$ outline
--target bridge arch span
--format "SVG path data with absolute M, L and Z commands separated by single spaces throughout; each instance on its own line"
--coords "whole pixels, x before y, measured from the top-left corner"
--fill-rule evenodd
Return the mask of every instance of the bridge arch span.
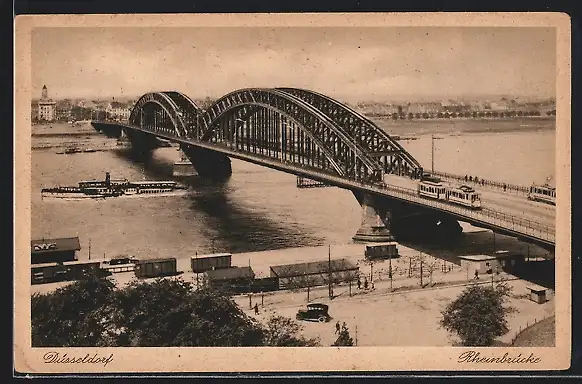
M 189 132 L 189 128 L 183 116 L 189 116 L 196 112 L 188 108 L 183 111 L 177 104 L 176 99 L 186 103 L 185 96 L 178 94 L 181 96 L 175 96 L 175 99 L 168 95 L 169 92 L 156 92 L 146 94 L 139 98 L 132 110 L 129 119 L 129 123 L 146 129 L 156 130 L 161 129 L 165 134 L 173 133 L 178 137 L 187 137 Z M 172 124 L 168 124 L 168 119 Z M 193 106 L 197 106 L 192 102 Z
M 326 114 L 341 127 L 345 127 L 348 135 L 356 142 L 364 147 L 371 153 L 389 153 L 397 156 L 391 156 L 390 167 L 387 173 L 407 173 L 403 168 L 418 170 L 422 168 L 421 164 L 396 141 L 386 132 L 379 127 L 372 121 L 368 118 L 344 104 L 330 97 L 314 91 L 299 88 L 281 87 L 277 89 L 292 95 L 308 103 Z
M 326 161 L 321 164 L 322 168 L 328 168 L 330 165 L 338 176 L 346 176 L 347 170 L 340 165 L 336 160 L 331 150 L 325 146 L 323 142 L 317 137 L 299 121 L 295 118 L 271 105 L 260 103 L 250 103 L 244 105 L 232 107 L 219 115 L 215 118 L 203 137 L 203 141 L 210 141 L 220 143 L 226 136 L 234 134 L 232 125 L 229 126 L 229 122 L 235 115 L 235 121 L 245 124 L 252 124 L 256 120 L 261 119 L 261 115 L 265 110 L 272 113 L 279 115 L 282 120 L 280 130 L 284 130 L 286 125 L 298 128 L 306 135 L 306 139 L 313 144 L 315 148 L 319 149 L 325 157 Z M 258 138 L 251 137 L 251 141 Z
M 382 167 L 377 160 L 369 156 L 364 148 L 349 137 L 333 120 L 311 105 L 293 96 L 275 89 L 255 89 L 251 88 L 232 92 L 219 99 L 199 117 L 198 131 L 194 133 L 198 139 L 203 141 L 212 140 L 220 142 L 239 133 L 233 131 L 233 121 L 255 124 L 251 129 L 256 139 L 271 141 L 264 144 L 268 145 L 278 144 L 271 139 L 281 140 L 282 154 L 294 151 L 307 156 L 323 154 L 328 161 L 324 164 L 318 162 L 322 170 L 332 168 L 341 176 L 363 181 L 381 181 Z M 264 111 L 269 111 L 278 116 L 265 116 Z M 295 156 L 291 156 L 287 161 L 296 161 Z M 301 130 L 305 135 L 295 133 L 296 129 Z M 275 131 L 269 133 L 274 127 Z M 253 117 L 259 115 L 258 119 Z M 313 144 L 313 148 L 308 147 Z

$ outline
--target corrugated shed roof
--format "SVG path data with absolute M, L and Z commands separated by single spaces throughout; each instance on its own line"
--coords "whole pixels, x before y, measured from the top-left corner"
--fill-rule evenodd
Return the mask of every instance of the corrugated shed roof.
M 73 237 L 71 238 L 42 239 L 40 239 L 31 241 L 31 253 L 44 253 L 60 251 L 77 251 L 81 249 L 80 242 L 78 237 Z
M 254 278 L 255 275 L 251 267 L 229 267 L 231 268 L 218 269 L 205 272 L 209 280 L 230 280 L 242 278 Z
M 290 277 L 315 274 L 328 273 L 330 269 L 333 272 L 345 271 L 359 269 L 357 266 L 347 259 L 335 259 L 330 262 L 326 261 L 313 262 L 292 264 L 275 266 L 270 267 L 273 272 L 279 277 Z
M 228 257 L 232 257 L 232 254 L 230 253 L 216 253 L 214 254 L 198 254 L 200 255 L 191 256 L 191 259 L 195 260 L 196 259 L 204 259 L 217 258 Z
M 139 260 L 137 264 L 155 263 L 158 262 L 168 262 L 172 261 L 176 262 L 176 258 L 157 258 L 153 259 L 147 259 Z

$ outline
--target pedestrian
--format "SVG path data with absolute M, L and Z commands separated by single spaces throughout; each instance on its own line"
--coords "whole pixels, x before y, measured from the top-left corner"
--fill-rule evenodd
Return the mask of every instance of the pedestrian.
M 258 305 L 259 304 L 255 303 L 254 310 L 256 315 L 260 314 L 259 313 Z
M 336 329 L 335 333 L 338 334 L 340 333 L 340 324 L 339 322 L 340 321 L 336 322 Z
M 468 177 L 466 174 L 464 179 L 466 180 L 464 181 L 468 181 Z
M 346 332 L 347 330 L 347 326 L 345 322 L 343 322 L 342 327 L 342 331 Z
M 506 191 L 507 187 L 507 185 L 505 184 L 503 185 L 504 193 Z
M 366 278 L 364 281 L 364 289 L 366 289 L 367 291 L 368 287 L 368 282 Z
M 473 177 L 471 176 L 469 176 L 469 181 L 473 182 L 471 181 L 473 181 Z
M 361 289 L 361 281 L 359 277 L 358 276 L 357 284 L 357 288 L 360 289 Z
M 479 275 L 478 270 L 475 270 L 475 279 L 479 279 Z

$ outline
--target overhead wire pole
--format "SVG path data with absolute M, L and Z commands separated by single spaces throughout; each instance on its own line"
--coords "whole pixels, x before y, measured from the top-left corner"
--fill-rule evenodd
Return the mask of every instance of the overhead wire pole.
M 431 135 L 431 171 L 434 175 L 434 151 L 435 153 L 434 143 L 435 137 L 434 139 L 434 135 L 435 134 Z
M 196 276 L 196 286 L 197 292 L 199 289 L 199 285 L 198 262 L 198 254 L 196 250 L 195 255 L 195 264 L 196 272 L 195 270 Z
M 332 284 L 331 277 L 332 279 L 331 265 L 331 245 L 328 245 L 328 284 L 329 298 L 332 299 L 333 297 L 332 288 Z
M 390 255 L 389 262 L 389 269 L 390 287 L 391 291 L 393 288 L 393 277 L 392 264 L 391 259 L 392 261 L 392 255 Z

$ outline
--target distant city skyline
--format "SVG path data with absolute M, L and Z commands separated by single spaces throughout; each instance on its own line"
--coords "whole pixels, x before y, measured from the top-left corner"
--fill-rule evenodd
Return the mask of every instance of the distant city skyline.
M 217 98 L 239 88 L 288 86 L 312 89 L 347 102 L 396 101 L 416 101 L 511 97 L 544 99 L 556 96 L 556 34 L 553 28 L 416 27 L 300 28 L 37 28 L 32 33 L 32 98 L 40 97 L 42 86 L 46 84 L 52 99 L 75 98 L 108 99 L 115 97 L 135 98 L 152 91 L 177 90 L 193 98 Z

